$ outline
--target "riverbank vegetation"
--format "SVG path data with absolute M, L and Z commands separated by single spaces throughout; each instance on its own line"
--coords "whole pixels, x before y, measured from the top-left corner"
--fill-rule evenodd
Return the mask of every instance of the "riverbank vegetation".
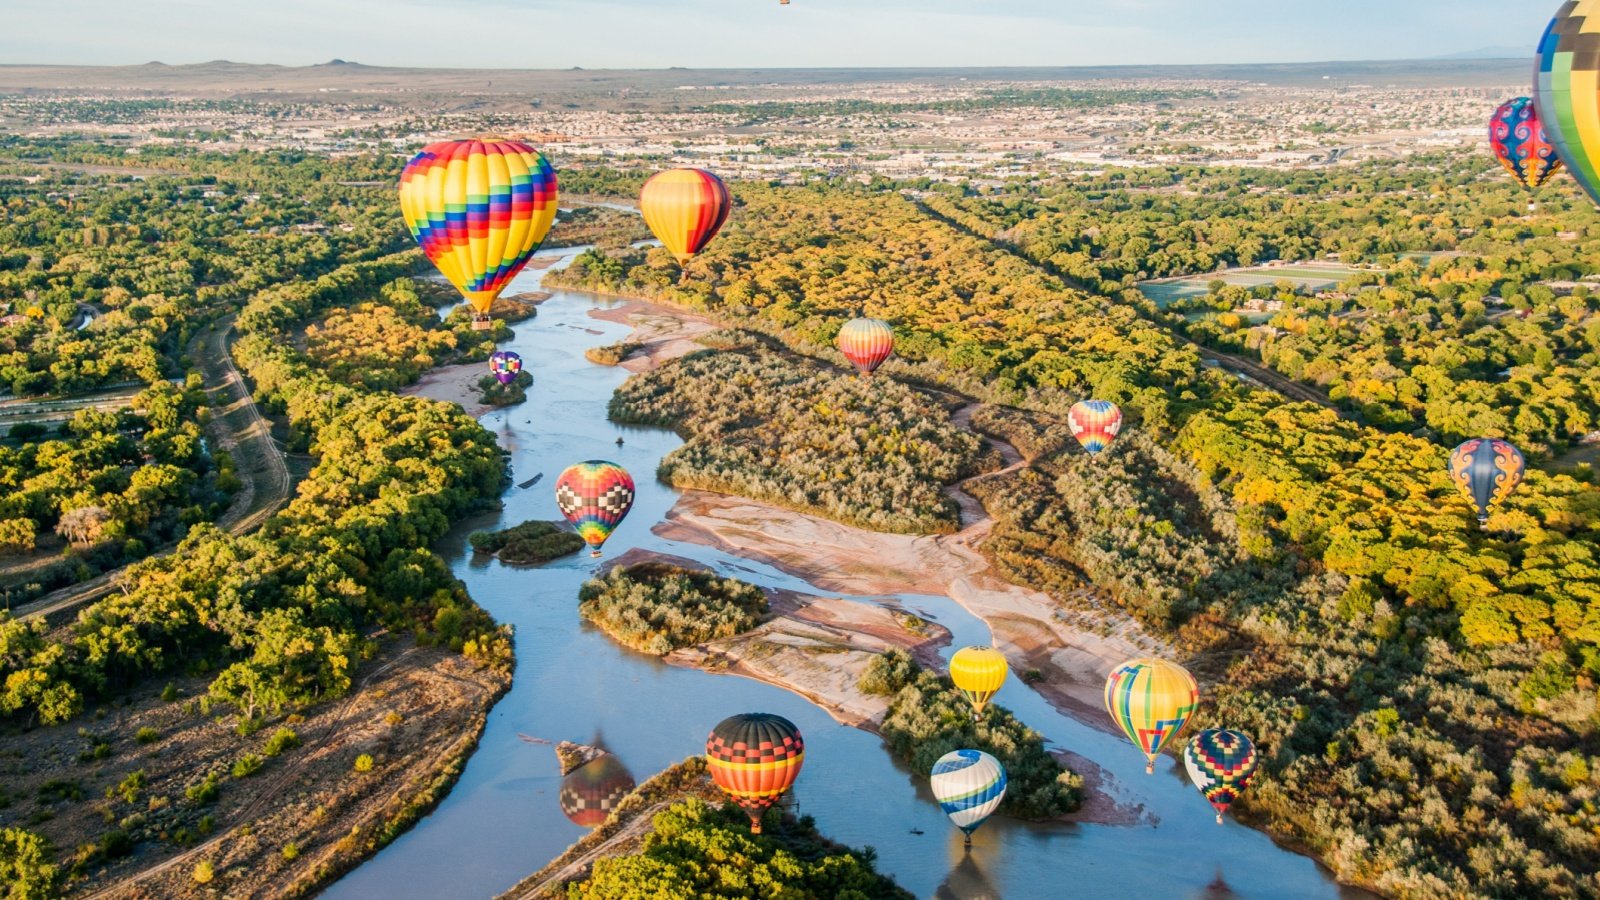
M 576 552 L 586 545 L 578 535 L 556 523 L 540 521 L 530 521 L 496 532 L 475 532 L 468 538 L 474 552 L 493 555 L 503 562 L 518 565 L 534 565 Z
M 872 851 L 853 851 L 827 840 L 817 830 L 811 817 L 783 818 L 759 835 L 751 834 L 746 813 L 729 803 L 717 808 L 697 799 L 687 799 L 653 815 L 651 830 L 638 854 L 597 859 L 587 880 L 569 886 L 568 897 L 578 900 L 631 900 L 644 896 L 711 896 L 760 900 L 776 896 L 854 898 L 862 900 L 908 900 L 912 896 L 875 871 Z
M 664 655 L 676 649 L 734 636 L 754 628 L 768 612 L 767 596 L 759 587 L 737 580 L 659 562 L 615 567 L 604 576 L 586 582 L 580 590 L 579 613 L 625 646 L 654 655 Z
M 759 337 L 737 333 L 713 334 L 707 340 L 731 349 L 702 351 L 670 362 L 627 381 L 610 402 L 610 416 L 618 422 L 674 426 L 688 441 L 662 461 L 657 475 L 677 488 L 710 490 L 754 498 L 883 531 L 949 533 L 960 527 L 957 505 L 940 488 L 995 463 L 977 436 L 951 425 L 948 410 L 927 396 L 889 379 L 870 381 L 768 348 Z
M 1007 770 L 1007 795 L 999 811 L 1024 819 L 1053 818 L 1076 810 L 1082 803 L 1082 778 L 1061 765 L 1045 748 L 1043 738 L 1016 719 L 1009 710 L 994 704 L 987 705 L 982 720 L 974 722 L 970 702 L 947 678 L 921 669 L 904 650 L 895 649 L 875 657 L 861 677 L 862 691 L 893 696 L 880 730 L 888 749 L 918 773 L 929 773 L 939 758 L 956 749 L 979 749 L 994 755 Z
M 640 349 L 642 345 L 626 341 L 621 341 L 616 343 L 599 347 L 590 348 L 585 351 L 585 357 L 591 362 L 601 365 L 613 366 L 618 365 L 634 352 Z
M 353 171 L 376 163 L 355 158 L 337 162 L 176 153 L 171 160 L 198 178 L 211 171 L 227 213 L 171 193 L 174 177 L 152 178 L 126 191 L 96 190 L 85 195 L 115 206 L 131 197 L 152 199 L 139 215 L 166 216 L 168 222 L 142 246 L 91 247 L 140 271 L 146 262 L 167 273 L 161 241 L 198 270 L 163 300 L 188 316 L 168 341 L 150 347 L 187 347 L 189 327 L 236 311 L 234 357 L 265 411 L 287 419 L 291 443 L 317 460 L 291 503 L 252 535 L 233 536 L 202 522 L 191 524 L 174 553 L 127 569 L 118 592 L 81 610 L 75 622 L 53 631 L 41 621 L 0 621 L 0 728 L 49 742 L 85 710 L 104 710 L 167 680 L 197 679 L 184 703 L 245 735 L 321 711 L 354 689 L 362 662 L 387 651 L 380 634 L 404 634 L 496 682 L 510 666 L 509 636 L 472 603 L 443 562 L 426 548 L 456 519 L 493 501 L 506 480 L 505 461 L 490 435 L 454 405 L 397 396 L 363 382 L 398 383 L 415 360 L 400 353 L 389 365 L 360 353 L 345 333 L 367 314 L 403 347 L 413 346 L 404 284 L 419 265 L 416 251 L 382 254 L 409 241 L 393 224 L 392 198 L 322 180 L 331 165 Z M 150 791 L 150 777 L 103 786 L 101 776 L 153 737 L 142 733 L 125 750 L 118 741 L 91 742 L 83 752 L 100 766 L 76 791 L 51 793 L 48 816 L 18 804 L 0 808 L 0 826 L 35 828 L 59 847 L 99 846 L 110 854 L 172 851 L 202 833 L 200 820 L 180 832 L 152 810 L 89 816 L 87 806 L 109 786 L 117 797 Z M 197 780 L 168 801 L 177 809 L 219 804 L 206 827 L 221 827 L 233 782 L 257 784 L 262 757 L 244 754 L 188 774 Z M 163 416 L 181 423 L 155 452 L 183 445 L 183 392 L 164 387 L 142 403 L 147 447 Z M 70 880 L 90 875 L 103 855 L 96 851 L 59 862 Z M 242 193 L 312 197 L 306 206 L 245 203 Z M 303 350 L 296 349 L 297 334 L 320 316 L 326 329 Z M 128 478 L 132 488 L 165 469 L 142 459 Z M 108 501 L 113 514 L 138 512 L 134 503 Z M 236 217 L 262 233 L 234 234 Z M 107 489 L 123 476 L 108 474 L 92 483 Z M 487 706 L 495 690 L 463 698 Z M 358 307 L 361 302 L 387 306 L 395 315 Z M 323 227 L 287 228 L 298 221 Z
M 1186 661 L 1211 676 L 1198 724 L 1244 728 L 1264 750 L 1263 771 L 1237 809 L 1279 837 L 1310 848 L 1344 879 L 1397 895 L 1556 893 L 1600 874 L 1600 844 L 1586 806 L 1600 758 L 1594 683 L 1600 674 L 1600 497 L 1591 475 L 1534 471 L 1482 531 L 1443 469 L 1452 429 L 1493 429 L 1528 408 L 1523 432 L 1532 447 L 1558 448 L 1585 426 L 1588 297 L 1548 303 L 1529 281 L 1594 271 L 1575 190 L 1548 199 L 1549 223 L 1521 221 L 1523 201 L 1482 180 L 1492 161 L 1451 157 L 1302 173 L 1122 169 L 1076 179 L 1093 186 L 1070 212 L 1082 221 L 1053 238 L 1017 236 L 1034 217 L 1027 198 L 1000 193 L 1015 219 L 998 220 L 981 208 L 995 193 L 967 186 L 819 183 L 793 188 L 737 184 L 740 212 L 676 285 L 670 263 L 651 253 L 598 254 L 573 276 L 697 309 L 822 355 L 842 321 L 863 313 L 895 323 L 899 376 L 934 383 L 1009 409 L 978 421 L 984 428 L 1029 427 L 1031 469 L 972 485 L 998 523 L 987 551 L 1008 576 L 1048 590 L 1063 603 L 1114 602 L 1178 644 Z M 1199 352 L 1132 287 L 1144 275 L 1213 269 L 1231 233 L 1296 220 L 1296 210 L 1320 204 L 1318 191 L 1334 200 L 1321 212 L 1358 263 L 1403 250 L 1470 253 L 1479 235 L 1516 249 L 1518 272 L 1496 288 L 1511 305 L 1520 293 L 1533 313 L 1497 318 L 1488 331 L 1451 311 L 1456 261 L 1412 275 L 1438 303 L 1393 301 L 1362 341 L 1414 381 L 1429 364 L 1452 374 L 1456 395 L 1423 404 L 1439 440 L 1413 435 L 1413 422 L 1358 411 L 1360 423 L 1261 391 L 1201 365 Z M 1060 437 L 1059 423 L 1070 403 L 1089 395 L 1118 401 L 1127 415 L 1123 440 L 1094 464 Z M 1506 359 L 1571 399 L 1554 405 L 1513 372 L 1511 393 L 1473 388 L 1473 373 Z M 1274 204 L 1282 215 L 1196 215 L 1212 182 L 1222 185 L 1215 203 Z M 878 476 L 822 446 L 816 465 L 865 490 Z M 1405 335 L 1431 316 L 1447 328 L 1421 345 L 1433 361 L 1411 359 Z M 1316 240 L 1280 241 L 1261 257 L 1307 258 L 1325 250 Z M 1069 239 L 1096 243 L 1080 260 L 1043 252 Z M 1143 208 L 1187 210 L 1165 226 L 1139 223 Z M 705 377 L 679 393 L 724 391 L 724 379 Z M 763 499 L 769 493 L 728 479 L 720 488 Z M 1519 341 L 1551 353 L 1523 364 Z M 1510 318 L 1565 334 L 1526 335 Z M 1077 189 L 1065 178 L 1047 189 L 1065 199 Z M 1483 273 L 1512 271 L 1486 252 Z M 1106 196 L 1112 224 L 1102 229 L 1097 206 Z M 1133 268 L 1101 278 L 1111 260 Z M 1419 202 L 1433 217 L 1401 214 Z M 787 399 L 793 417 L 811 401 Z M 1558 223 L 1577 238 L 1544 233 Z

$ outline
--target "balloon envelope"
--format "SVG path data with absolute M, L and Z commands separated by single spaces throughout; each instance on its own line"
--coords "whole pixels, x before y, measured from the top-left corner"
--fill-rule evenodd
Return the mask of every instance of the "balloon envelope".
M 1153 771 L 1154 760 L 1182 729 L 1198 705 L 1199 694 L 1197 683 L 1187 670 L 1177 664 L 1155 658 L 1140 658 L 1125 663 L 1112 670 L 1105 684 L 1105 705 L 1112 719 L 1148 759 L 1147 771 Z
M 1002 802 L 1006 792 L 1007 778 L 1004 768 L 995 757 L 979 750 L 961 749 L 945 754 L 935 764 L 931 773 L 932 790 L 942 809 L 956 826 L 969 835 L 981 825 Z
M 981 716 L 986 705 L 996 692 L 1003 686 L 1010 668 L 1003 654 L 993 648 L 970 646 L 957 651 L 952 657 L 950 663 L 950 676 L 956 687 L 966 695 L 974 709 L 975 716 Z
M 1600 0 L 1577 0 L 1563 4 L 1540 39 L 1535 60 L 1535 104 L 1538 118 L 1558 156 L 1595 203 L 1600 204 L 1600 108 L 1594 100 L 1600 92 L 1600 55 L 1593 50 L 1600 38 Z
M 504 385 L 515 381 L 522 368 L 522 361 L 520 355 L 511 351 L 497 351 L 491 357 L 489 363 L 491 373 Z
M 603 824 L 620 801 L 635 789 L 636 783 L 628 769 L 613 755 L 607 753 L 581 766 L 562 778 L 559 796 L 559 803 L 564 814 L 574 823 L 584 828 L 593 828 Z
M 1525 471 L 1525 461 L 1520 451 L 1508 442 L 1490 438 L 1467 440 L 1453 451 L 1448 464 L 1451 478 L 1477 509 L 1480 522 L 1486 522 L 1492 506 L 1505 500 L 1521 482 Z
M 845 357 L 864 375 L 870 375 L 888 359 L 893 350 L 894 338 L 891 326 L 881 320 L 866 318 L 857 318 L 848 322 L 841 328 L 836 341 L 838 347 Z
M 1221 823 L 1223 814 L 1250 782 L 1258 767 L 1258 758 L 1253 742 L 1239 731 L 1210 729 L 1199 732 L 1185 745 L 1184 760 L 1190 779 L 1217 811 L 1217 821 Z
M 729 717 L 717 725 L 708 737 L 705 753 L 714 782 L 748 813 L 753 833 L 760 833 L 760 817 L 794 784 L 804 762 L 804 743 L 799 729 L 787 719 L 774 714 L 752 713 Z
M 557 210 L 557 179 L 549 162 L 533 147 L 517 141 L 463 140 L 429 144 L 408 163 L 401 176 L 399 192 L 405 224 L 430 261 L 457 288 L 480 315 L 487 314 L 495 298 L 528 261 L 549 231 Z
M 1537 114 L 1535 105 L 1530 97 L 1518 97 L 1500 106 L 1491 119 L 1489 127 L 1490 145 L 1497 159 L 1524 187 L 1538 188 L 1561 169 L 1562 164 Z
M 716 176 L 703 170 L 684 168 L 658 173 L 645 183 L 640 195 L 640 209 L 648 226 L 665 247 L 682 264 L 701 251 L 719 231 L 731 211 L 731 197 L 726 185 Z
M 627 471 L 617 464 L 601 460 L 590 460 L 568 467 L 558 478 L 555 489 L 558 507 L 579 534 L 594 550 L 595 555 L 630 510 L 635 498 L 635 483 Z
M 1115 404 L 1108 401 L 1091 399 L 1077 403 L 1069 410 L 1068 423 L 1072 434 L 1090 454 L 1096 455 L 1108 448 L 1120 431 L 1123 418 L 1120 408 Z

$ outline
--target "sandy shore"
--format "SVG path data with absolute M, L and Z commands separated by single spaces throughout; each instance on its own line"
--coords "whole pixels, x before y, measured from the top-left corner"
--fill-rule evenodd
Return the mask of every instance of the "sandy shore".
M 466 363 L 436 368 L 426 373 L 414 384 L 398 391 L 403 396 L 417 396 L 458 404 L 472 417 L 478 418 L 496 408 L 483 402 L 477 387 L 477 382 L 487 371 L 485 363 Z
M 678 358 L 703 347 L 695 339 L 717 328 L 708 318 L 669 307 L 640 300 L 633 300 L 617 307 L 591 310 L 589 316 L 600 320 L 629 325 L 635 329 L 624 341 L 640 344 L 642 348 L 619 365 L 633 373 L 645 372 L 668 360 Z

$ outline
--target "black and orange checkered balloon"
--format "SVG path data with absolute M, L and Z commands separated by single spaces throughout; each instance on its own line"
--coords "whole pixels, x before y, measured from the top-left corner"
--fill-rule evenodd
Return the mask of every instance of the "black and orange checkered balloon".
M 754 713 L 738 715 L 725 719 L 715 727 L 708 738 L 706 752 L 711 773 L 717 785 L 750 814 L 752 833 L 760 834 L 762 815 L 793 785 L 802 767 L 804 756 L 804 743 L 799 729 L 790 721 L 774 714 Z

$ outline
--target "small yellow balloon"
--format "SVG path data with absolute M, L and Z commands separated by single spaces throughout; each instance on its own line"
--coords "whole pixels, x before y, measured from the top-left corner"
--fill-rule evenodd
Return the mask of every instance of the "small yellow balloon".
M 950 663 L 950 675 L 956 687 L 965 694 L 973 706 L 975 719 L 980 719 L 987 704 L 1003 685 L 1010 670 L 1003 654 L 993 648 L 981 647 L 966 647 L 953 654 Z

